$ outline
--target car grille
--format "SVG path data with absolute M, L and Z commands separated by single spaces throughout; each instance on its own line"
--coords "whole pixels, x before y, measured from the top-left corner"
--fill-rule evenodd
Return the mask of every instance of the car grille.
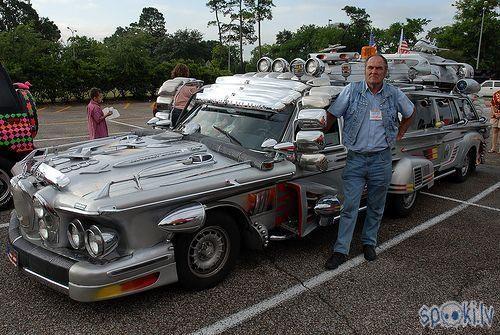
M 414 184 L 415 188 L 422 185 L 422 168 L 419 166 L 414 168 Z

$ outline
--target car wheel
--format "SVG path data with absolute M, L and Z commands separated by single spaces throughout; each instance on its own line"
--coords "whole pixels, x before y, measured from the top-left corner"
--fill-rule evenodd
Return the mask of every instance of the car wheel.
M 12 176 L 10 170 L 13 165 L 10 161 L 0 157 L 0 210 L 4 210 L 12 207 L 12 195 L 10 191 L 10 180 Z
M 240 233 L 236 223 L 233 218 L 224 213 L 219 212 L 207 213 L 207 220 L 206 225 L 196 232 L 191 234 L 179 234 L 174 241 L 175 247 L 175 255 L 179 280 L 182 285 L 188 288 L 201 289 L 212 287 L 223 279 L 229 272 L 235 264 L 240 250 Z
M 396 217 L 407 217 L 411 213 L 415 206 L 417 197 L 417 191 L 407 194 L 389 194 L 388 208 L 391 214 Z
M 475 169 L 476 168 L 475 161 L 475 157 L 473 149 L 471 149 L 467 154 L 464 159 L 462 163 L 462 166 L 456 169 L 454 176 L 454 180 L 458 182 L 464 182 L 468 177 Z

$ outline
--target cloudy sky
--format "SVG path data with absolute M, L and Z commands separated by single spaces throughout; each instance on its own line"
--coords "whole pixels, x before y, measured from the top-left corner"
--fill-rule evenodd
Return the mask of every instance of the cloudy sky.
M 100 40 L 112 34 L 118 26 L 127 26 L 132 22 L 137 22 L 143 7 L 155 7 L 165 16 L 167 31 L 171 33 L 179 29 L 196 29 L 202 32 L 206 39 L 217 39 L 217 32 L 215 27 L 207 27 L 207 22 L 215 18 L 206 6 L 206 0 L 158 0 L 154 1 L 134 0 L 31 0 L 32 4 L 41 16 L 47 17 L 58 25 L 64 40 L 71 35 L 68 26 L 73 29 L 79 34 L 93 37 Z M 262 27 L 262 33 L 263 43 L 273 43 L 277 32 L 284 29 L 293 31 L 305 24 L 326 25 L 330 19 L 334 22 L 347 22 L 348 18 L 341 9 L 346 5 L 350 5 L 366 9 L 376 27 L 385 28 L 395 21 L 404 22 L 406 18 L 427 18 L 433 20 L 426 28 L 451 24 L 456 9 L 451 5 L 455 0 L 356 0 L 352 1 L 326 0 L 305 1 L 301 0 L 273 0 L 276 6 L 273 10 L 273 20 L 263 22 Z M 245 53 L 249 54 L 250 47 Z

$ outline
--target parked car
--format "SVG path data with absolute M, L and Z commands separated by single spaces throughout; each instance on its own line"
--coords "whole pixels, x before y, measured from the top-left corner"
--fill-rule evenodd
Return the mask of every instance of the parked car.
M 24 272 L 79 301 L 94 301 L 118 297 L 177 282 L 191 288 L 205 288 L 215 285 L 227 275 L 235 263 L 241 248 L 262 249 L 273 241 L 304 237 L 320 227 L 334 224 L 339 218 L 343 197 L 341 177 L 348 151 L 342 144 L 342 119 L 336 120 L 332 128 L 326 130 L 326 109 L 342 89 L 321 78 L 303 80 L 305 68 L 296 62 L 291 73 L 264 72 L 219 78 L 193 97 L 193 107 L 181 115 L 179 124 L 173 131 L 160 129 L 37 150 L 14 167 L 15 176 L 11 181 L 15 205 L 9 228 L 8 258 Z M 451 173 L 464 180 L 482 159 L 484 150 L 485 118 L 479 118 L 466 96 L 424 90 L 423 85 L 404 88 L 416 103 L 418 111 L 415 125 L 393 151 L 394 171 L 390 189 L 392 200 L 404 216 L 413 208 L 418 190 L 431 186 L 437 178 Z M 169 127 L 157 117 L 151 124 L 158 128 Z M 457 88 L 466 93 L 471 82 L 464 80 Z M 366 207 L 363 197 L 360 211 Z M 262 71 L 270 70 L 260 63 Z
M 10 171 L 14 164 L 21 159 L 27 154 L 33 150 L 33 139 L 36 135 L 38 128 L 38 122 L 35 101 L 28 88 L 25 84 L 20 84 L 14 85 L 11 80 L 4 67 L 0 63 L 0 209 L 4 209 L 9 208 L 12 204 L 12 196 L 10 192 L 10 180 L 12 176 Z
M 496 91 L 500 90 L 500 80 L 487 80 L 482 83 L 479 92 L 476 94 L 482 97 L 486 96 L 489 97 L 493 96 L 493 95 Z

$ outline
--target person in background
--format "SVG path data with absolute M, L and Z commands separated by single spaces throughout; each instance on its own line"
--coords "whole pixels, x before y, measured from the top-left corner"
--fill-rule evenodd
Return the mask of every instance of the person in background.
M 497 148 L 498 140 L 500 129 L 500 89 L 494 93 L 492 97 L 491 104 L 490 122 L 492 125 L 492 141 L 491 148 L 488 152 L 490 153 L 497 152 Z M 498 149 L 499 154 L 500 153 L 500 149 Z
M 101 104 L 103 99 L 103 95 L 100 89 L 96 88 L 92 88 L 90 91 L 90 96 L 91 100 L 87 106 L 87 115 L 88 125 L 89 139 L 93 139 L 100 138 L 108 136 L 108 130 L 106 122 L 106 118 L 112 114 L 110 110 L 106 114 L 102 112 Z
M 171 119 L 172 123 L 172 126 L 175 126 L 183 109 L 185 108 L 187 103 L 192 95 L 198 90 L 198 86 L 186 84 L 181 86 L 175 94 L 174 99 Z M 182 63 L 178 63 L 172 71 L 171 74 L 171 78 L 182 77 L 188 78 L 190 74 L 188 66 Z

